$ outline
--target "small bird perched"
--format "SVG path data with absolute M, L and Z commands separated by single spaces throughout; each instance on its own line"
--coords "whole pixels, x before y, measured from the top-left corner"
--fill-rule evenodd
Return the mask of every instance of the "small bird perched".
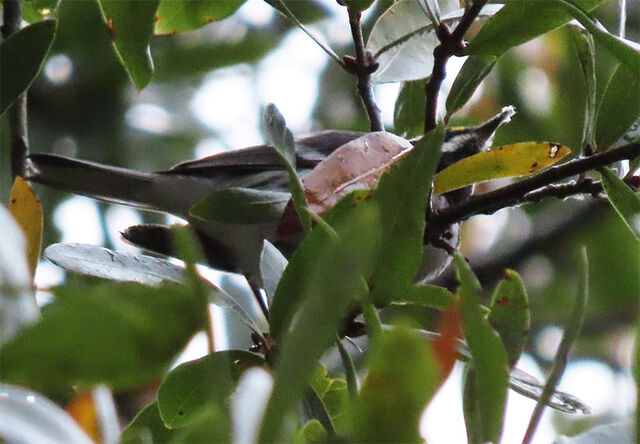
M 202 241 L 210 265 L 224 271 L 240 272 L 245 275 L 254 288 L 260 287 L 259 260 L 264 238 L 283 248 L 285 254 L 292 252 L 296 245 L 296 235 L 289 239 L 279 239 L 276 233 L 279 220 L 256 224 L 225 224 L 192 219 L 188 217 L 190 209 L 203 198 L 214 191 L 239 187 L 281 193 L 284 203 L 288 200 L 288 175 L 276 150 L 266 144 L 223 153 L 179 164 L 168 170 L 151 173 L 110 166 L 48 154 L 33 154 L 28 157 L 25 179 L 108 202 L 127 205 L 142 209 L 165 212 L 188 218 Z M 497 115 L 479 126 L 446 130 L 438 171 L 466 157 L 477 153 L 489 147 L 495 132 L 502 123 L 508 122 L 514 111 L 512 107 L 506 107 Z M 361 137 L 364 133 L 329 130 L 296 139 L 296 169 L 302 178 L 324 159 L 342 145 Z M 146 249 L 169 255 L 173 252 L 167 227 L 156 225 L 142 225 L 128 228 L 123 234 L 124 238 Z M 471 186 L 433 198 L 432 206 L 437 209 L 465 198 L 471 193 Z M 458 240 L 454 239 L 451 244 L 457 247 Z

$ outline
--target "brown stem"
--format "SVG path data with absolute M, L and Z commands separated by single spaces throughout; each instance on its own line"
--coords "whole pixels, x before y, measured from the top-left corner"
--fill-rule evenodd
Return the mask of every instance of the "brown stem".
M 377 69 L 378 65 L 370 54 L 366 51 L 362 32 L 361 17 L 361 12 L 348 8 L 349 20 L 356 55 L 355 60 L 346 56 L 344 60 L 346 69 L 357 76 L 357 89 L 366 111 L 370 122 L 370 131 L 383 131 L 384 127 L 381 116 L 381 112 L 376 103 L 370 79 L 371 74 Z
M 25 159 L 28 151 L 27 122 L 27 97 L 25 92 L 19 96 L 8 111 L 8 116 L 11 145 L 11 167 L 12 177 L 22 176 L 24 172 Z M 11 35 L 19 30 L 22 16 L 22 7 L 21 0 L 3 0 L 3 23 L 1 30 L 3 39 L 7 39 Z

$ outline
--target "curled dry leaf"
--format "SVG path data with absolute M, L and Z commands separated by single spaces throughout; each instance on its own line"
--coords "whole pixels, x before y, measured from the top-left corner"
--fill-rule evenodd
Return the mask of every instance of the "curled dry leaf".
M 302 181 L 309 210 L 316 214 L 321 216 L 334 206 L 341 198 L 355 190 L 372 189 L 376 187 L 382 173 L 388 169 L 413 148 L 412 144 L 407 140 L 387 132 L 373 132 L 344 144 L 316 166 Z M 282 236 L 294 233 L 300 230 L 300 224 L 290 201 L 285 210 L 278 228 L 278 235 Z

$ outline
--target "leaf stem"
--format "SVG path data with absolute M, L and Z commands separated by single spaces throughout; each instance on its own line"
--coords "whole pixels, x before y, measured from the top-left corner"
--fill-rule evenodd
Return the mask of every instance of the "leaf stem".
M 579 265 L 579 274 L 578 291 L 571 316 L 564 332 L 561 343 L 555 358 L 551 372 L 544 387 L 542 394 L 538 400 L 533 412 L 523 440 L 523 444 L 527 444 L 531 442 L 544 410 L 545 406 L 555 391 L 555 389 L 566 367 L 571 349 L 580 331 L 584 318 L 588 296 L 589 289 L 588 274 L 588 259 L 585 247 L 582 247 Z
M 27 91 L 19 96 L 8 111 L 8 117 L 11 146 L 10 152 L 12 179 L 17 176 L 24 176 L 25 161 L 28 151 L 27 112 Z M 6 39 L 11 35 L 19 30 L 22 16 L 22 5 L 21 0 L 3 0 L 3 24 L 1 28 L 2 38 Z
M 371 74 L 379 67 L 372 55 L 366 50 L 363 37 L 361 19 L 361 12 L 348 7 L 349 21 L 356 55 L 355 59 L 348 57 L 344 57 L 344 67 L 347 71 L 357 76 L 357 89 L 369 118 L 371 131 L 384 131 L 384 126 L 382 121 L 381 112 L 376 103 L 373 91 L 373 87 L 370 80 Z
M 442 23 L 436 31 L 440 44 L 434 50 L 434 64 L 430 78 L 425 87 L 426 103 L 426 107 L 424 129 L 425 133 L 435 128 L 437 124 L 437 105 L 439 92 L 446 74 L 446 65 L 449 58 L 454 55 L 462 55 L 466 45 L 463 39 L 465 34 L 480 12 L 489 0 L 475 0 L 471 6 L 467 8 L 463 16 L 453 32 L 450 31 L 446 24 Z

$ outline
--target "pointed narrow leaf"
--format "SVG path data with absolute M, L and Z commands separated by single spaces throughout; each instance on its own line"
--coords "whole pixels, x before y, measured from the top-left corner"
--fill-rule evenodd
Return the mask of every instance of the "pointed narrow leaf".
M 423 134 L 424 130 L 424 118 L 426 106 L 425 99 L 425 86 L 428 79 L 422 79 L 414 81 L 404 82 L 397 97 L 394 110 L 394 132 L 401 135 L 406 138 L 412 138 Z
M 9 211 L 23 231 L 27 245 L 27 259 L 28 259 L 32 278 L 35 274 L 35 270 L 39 260 L 42 244 L 42 239 L 43 217 L 42 207 L 38 198 L 28 183 L 19 176 L 15 180 L 11 193 Z
M 0 114 L 4 113 L 22 93 L 26 91 L 41 70 L 54 38 L 56 24 L 56 20 L 46 20 L 27 26 L 0 43 L 0 89 Z
M 640 77 L 638 71 L 634 72 L 621 63 L 615 70 L 607 85 L 598 110 L 595 133 L 597 147 L 606 147 L 611 146 L 621 139 L 640 117 Z
M 164 424 L 171 428 L 177 428 L 182 427 L 198 419 L 200 413 L 210 405 L 218 405 L 224 412 L 227 408 L 227 398 L 231 395 L 242 372 L 248 368 L 265 364 L 262 358 L 257 355 L 239 350 L 232 350 L 214 353 L 199 359 L 182 364 L 169 373 L 158 390 L 158 409 Z
M 457 253 L 454 258 L 457 277 L 460 284 L 458 290 L 460 296 L 463 319 L 463 328 L 472 358 L 472 364 L 474 371 L 470 373 L 465 391 L 465 401 L 473 411 L 477 412 L 480 420 L 474 425 L 477 436 L 469 437 L 471 441 L 488 442 L 499 442 L 502 433 L 508 382 L 508 358 L 502 342 L 483 314 L 478 298 L 480 285 L 465 259 L 461 254 Z M 472 393 L 467 395 L 467 388 Z
M 553 165 L 568 155 L 572 151 L 564 145 L 546 142 L 523 142 L 515 144 L 503 146 L 468 157 L 450 166 L 436 175 L 434 182 L 434 193 L 439 194 L 477 183 L 499 178 L 516 177 L 531 174 Z
M 137 89 L 142 90 L 151 80 L 153 73 L 153 66 L 149 46 L 149 41 L 153 33 L 156 12 L 160 0 L 131 1 L 111 0 L 97 0 L 100 5 L 104 20 L 109 30 L 115 51 Z
M 603 182 L 603 187 L 606 192 L 611 203 L 614 208 L 624 221 L 624 222 L 640 241 L 640 195 L 634 192 L 623 182 L 607 167 L 603 167 L 601 171 Z
M 223 19 L 233 14 L 238 8 L 244 4 L 245 0 L 161 0 L 158 7 L 155 18 L 155 34 L 174 34 L 180 32 L 187 31 L 199 28 L 211 22 Z
M 572 17 L 562 6 L 552 1 L 540 1 L 514 0 L 509 2 L 484 25 L 475 37 L 471 41 L 468 48 L 468 53 L 472 55 L 478 55 L 499 57 L 509 49 L 533 39 L 569 22 Z M 586 10 L 592 10 L 605 1 L 603 0 L 572 0 Z
M 98 383 L 106 383 L 115 389 L 135 387 L 160 375 L 196 332 L 206 327 L 206 301 L 194 290 L 178 284 L 165 284 L 158 288 L 129 283 L 101 283 L 88 285 L 67 285 L 53 289 L 56 301 L 49 305 L 38 322 L 26 328 L 0 349 L 0 375 L 3 380 L 44 389 L 58 389 L 70 386 L 90 387 Z
M 442 382 L 431 346 L 407 328 L 398 327 L 381 333 L 371 347 L 369 359 L 369 369 L 360 394 L 353 404 L 350 413 L 353 432 L 353 441 L 358 442 L 387 442 L 391 443 L 406 442 L 422 442 L 419 432 L 420 415 Z
M 447 115 L 450 116 L 466 104 L 482 81 L 489 73 L 499 58 L 492 56 L 479 56 L 473 55 L 468 57 L 458 74 L 447 97 L 446 103 Z
M 488 318 L 489 322 L 500 336 L 509 359 L 509 364 L 512 368 L 519 358 L 525 344 L 530 325 L 529 301 L 524 284 L 518 274 L 512 270 L 506 270 L 505 276 L 498 284 L 494 292 L 491 303 L 491 311 Z
M 251 224 L 276 221 L 281 217 L 285 207 L 290 198 L 290 194 L 286 193 L 244 188 L 230 188 L 211 193 L 199 201 L 190 211 L 191 216 L 208 221 L 233 224 Z
M 287 260 L 284 256 L 275 246 L 265 239 L 263 243 L 263 247 L 260 260 L 260 270 L 264 289 L 266 293 L 269 304 L 270 305 L 276 292 L 277 287 L 282 275 L 288 264 Z

